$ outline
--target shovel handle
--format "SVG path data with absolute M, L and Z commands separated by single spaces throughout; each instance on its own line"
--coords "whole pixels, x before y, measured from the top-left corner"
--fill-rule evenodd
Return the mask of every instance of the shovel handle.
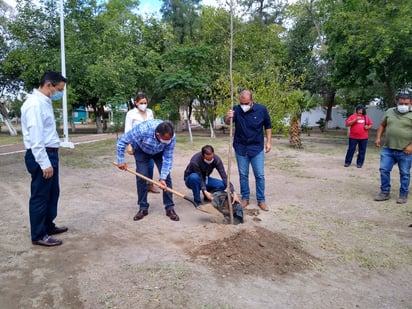
M 130 172 L 129 173 L 133 174 L 138 177 L 158 186 L 161 188 L 164 186 L 160 183 L 161 182 L 156 181 L 137 172 L 131 169 L 127 168 L 126 171 Z M 167 187 L 164 190 L 171 192 L 173 194 L 177 195 L 177 196 L 190 202 L 196 207 L 197 207 L 196 202 L 195 204 L 194 200 L 175 190 L 171 188 Z M 115 162 L 111 162 L 113 163 L 113 165 L 117 166 L 119 165 Z

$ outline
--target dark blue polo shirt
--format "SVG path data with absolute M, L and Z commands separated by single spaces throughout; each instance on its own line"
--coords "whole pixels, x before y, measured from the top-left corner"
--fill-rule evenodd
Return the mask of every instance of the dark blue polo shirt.
M 233 146 L 237 154 L 243 156 L 254 156 L 261 152 L 264 148 L 264 138 L 263 129 L 271 129 L 272 126 L 269 114 L 265 106 L 257 103 L 253 103 L 253 107 L 246 113 L 241 109 L 240 104 L 233 107 L 234 112 L 233 121 L 235 125 L 235 130 Z

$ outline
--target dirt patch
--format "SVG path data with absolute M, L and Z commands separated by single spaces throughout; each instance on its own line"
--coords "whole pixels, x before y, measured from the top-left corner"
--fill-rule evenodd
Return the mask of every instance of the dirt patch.
M 311 267 L 317 259 L 303 250 L 301 245 L 298 240 L 286 236 L 280 233 L 273 232 L 261 227 L 257 226 L 252 231 L 242 230 L 221 240 L 217 240 L 210 242 L 188 251 L 188 254 L 196 261 L 202 264 L 206 263 L 209 268 L 220 275 L 225 275 L 229 277 L 235 277 L 246 275 L 260 276 L 266 278 L 274 277 L 277 275 L 284 275 L 302 271 Z
M 412 299 L 410 284 L 412 273 L 412 215 L 411 201 L 400 206 L 395 202 L 399 187 L 399 174 L 395 168 L 392 173 L 392 199 L 379 203 L 372 200 L 379 191 L 379 150 L 370 145 L 363 168 L 344 167 L 346 130 L 340 137 L 327 138 L 320 134 L 303 138 L 304 149 L 290 149 L 286 138 L 274 136 L 272 151 L 265 155 L 266 199 L 269 212 L 260 211 L 255 200 L 255 186 L 252 172 L 250 179 L 251 195 L 250 204 L 244 211 L 244 224 L 218 224 L 214 215 L 197 210 L 189 201 L 175 197 L 175 209 L 180 218 L 179 222 L 171 221 L 165 214 L 161 194 L 149 194 L 149 215 L 139 222 L 132 219 L 137 210 L 135 176 L 121 171 L 112 165 L 115 155 L 115 139 L 61 150 L 60 186 L 61 191 L 57 224 L 69 226 L 69 232 L 58 235 L 64 245 L 54 248 L 35 247 L 31 244 L 28 211 L 30 177 L 25 169 L 23 153 L 0 156 L 0 308 L 63 308 L 108 309 L 112 308 L 177 309 L 187 308 L 202 309 L 311 308 L 380 308 L 411 309 Z M 216 139 L 195 136 L 193 145 L 187 139 L 177 144 L 172 172 L 173 189 L 191 196 L 183 181 L 183 172 L 192 155 L 206 144 L 212 144 L 223 159 L 227 155 L 229 142 L 227 134 Z M 235 161 L 232 157 L 231 181 L 238 190 L 239 182 Z M 126 158 L 129 168 L 134 168 L 134 160 L 130 155 Z

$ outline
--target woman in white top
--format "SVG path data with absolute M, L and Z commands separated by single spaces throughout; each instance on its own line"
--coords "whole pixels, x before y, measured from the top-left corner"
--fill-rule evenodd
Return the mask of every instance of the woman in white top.
M 144 121 L 154 119 L 153 113 L 151 109 L 147 108 L 148 103 L 148 99 L 146 95 L 142 92 L 138 92 L 135 98 L 134 103 L 134 108 L 133 108 L 127 112 L 125 122 L 125 132 L 127 132 L 135 126 L 140 123 Z M 149 178 L 153 178 L 154 161 L 152 159 L 149 164 Z M 149 192 L 156 193 L 161 193 L 152 185 L 154 184 L 149 183 L 147 188 Z M 128 144 L 127 151 L 128 154 L 133 155 L 134 151 L 130 144 L 129 146 Z

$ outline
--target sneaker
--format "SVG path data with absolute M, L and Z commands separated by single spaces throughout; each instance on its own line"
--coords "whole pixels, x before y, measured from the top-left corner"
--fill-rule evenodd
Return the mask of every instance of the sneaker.
M 390 198 L 390 197 L 389 193 L 381 193 L 383 192 L 379 193 L 379 195 L 375 196 L 374 200 L 377 201 L 382 201 L 389 200 Z
M 60 240 L 54 238 L 48 235 L 46 235 L 41 239 L 36 241 L 32 241 L 32 244 L 36 245 L 49 246 L 57 246 L 62 244 L 63 242 Z
M 357 168 L 362 168 L 362 165 L 357 165 Z
M 397 204 L 405 204 L 407 201 L 407 196 L 399 196 L 399 197 L 396 201 Z
M 351 165 L 347 163 L 346 164 L 345 162 L 344 167 L 349 167 Z

